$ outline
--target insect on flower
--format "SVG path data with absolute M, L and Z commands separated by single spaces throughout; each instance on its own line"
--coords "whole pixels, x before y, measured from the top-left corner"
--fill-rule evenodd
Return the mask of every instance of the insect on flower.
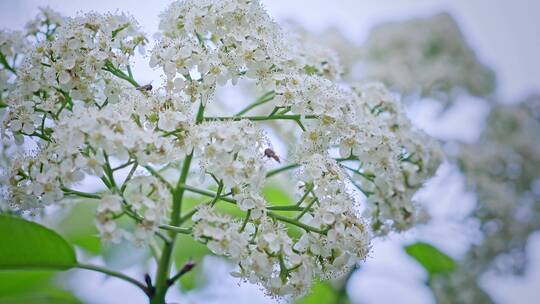
M 148 84 L 141 86 L 137 87 L 137 90 L 142 91 L 151 91 L 153 88 L 152 84 Z
M 270 148 L 266 148 L 264 151 L 264 156 L 270 158 L 274 159 L 276 162 L 280 163 L 280 159 L 278 155 Z

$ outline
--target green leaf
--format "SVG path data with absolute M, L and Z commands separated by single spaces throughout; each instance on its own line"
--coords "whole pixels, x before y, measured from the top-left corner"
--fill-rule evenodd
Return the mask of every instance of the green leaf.
M 292 199 L 288 193 L 283 190 L 282 189 L 282 188 L 277 185 L 269 184 L 264 187 L 262 192 L 265 199 L 273 205 L 288 205 L 293 204 Z
M 34 290 L 43 286 L 47 284 L 55 272 L 51 271 L 0 271 L 0 299 L 7 296 L 12 296 L 26 293 L 30 290 Z
M 112 31 L 112 38 L 115 39 L 119 32 L 120 32 L 129 27 L 129 25 L 131 24 L 127 23 L 120 26 L 120 27 Z
M 58 273 L 54 271 L 0 271 L 0 303 L 5 304 L 18 304 L 49 303 L 53 304 L 82 303 L 71 294 L 55 286 L 56 282 L 53 277 Z
M 206 245 L 194 240 L 191 236 L 188 235 L 178 234 L 174 253 L 175 263 L 177 271 L 182 268 L 184 264 L 190 260 L 194 261 L 196 265 L 191 271 L 183 275 L 179 280 L 179 288 L 184 292 L 202 287 L 205 283 L 205 280 L 202 274 L 202 268 L 201 266 L 204 256 L 213 254 L 207 247 Z M 244 216 L 244 213 L 234 205 L 220 200 L 216 202 L 215 208 L 220 212 L 228 214 L 234 217 L 240 218 Z M 211 198 L 199 196 L 185 196 L 182 204 L 183 210 L 188 211 L 200 204 L 211 200 Z M 193 224 L 190 219 L 182 226 L 189 227 Z M 216 191 L 216 189 L 212 189 L 211 190 Z
M 263 195 L 268 202 L 273 206 L 291 205 L 295 204 L 292 199 L 290 195 L 279 186 L 274 184 L 268 184 L 263 189 Z M 298 227 L 294 225 L 290 224 L 286 224 L 288 229 L 288 233 L 291 237 L 298 238 L 302 235 L 302 230 Z M 292 217 L 296 216 L 299 212 L 281 211 L 274 211 L 274 212 L 288 217 Z
M 309 304 L 330 303 L 337 303 L 339 295 L 333 287 L 327 282 L 318 282 L 313 285 L 310 293 L 302 298 L 295 301 L 295 304 Z
M 102 248 L 95 222 L 95 216 L 97 203 L 92 201 L 81 201 L 73 206 L 68 213 L 57 226 L 58 226 L 58 232 L 63 236 L 71 243 L 94 254 L 99 254 Z
M 180 279 L 180 286 L 181 290 L 186 291 L 201 287 L 206 283 L 202 274 L 202 261 L 204 256 L 213 254 L 204 244 L 196 241 L 190 236 L 178 234 L 176 243 L 175 256 L 176 267 L 178 271 L 187 261 L 191 260 L 195 261 L 196 265 L 191 271 L 183 275 Z
M 405 247 L 406 253 L 412 257 L 424 267 L 430 276 L 434 274 L 439 274 L 452 272 L 455 268 L 455 261 L 450 257 L 432 245 L 424 242 L 418 242 L 413 244 L 412 244 Z
M 5 304 L 71 304 L 78 304 L 83 303 L 70 293 L 66 291 L 54 287 L 45 290 L 33 292 L 28 293 L 20 295 L 8 297 L 0 297 L 0 303 Z
M 64 270 L 72 267 L 77 263 L 74 250 L 70 244 L 55 232 L 39 224 L 14 217 L 4 215 L 0 215 L 0 270 L 37 269 L 51 269 Z
M 318 73 L 318 69 L 316 67 L 309 65 L 305 65 L 304 67 L 304 71 L 309 75 L 314 75 Z

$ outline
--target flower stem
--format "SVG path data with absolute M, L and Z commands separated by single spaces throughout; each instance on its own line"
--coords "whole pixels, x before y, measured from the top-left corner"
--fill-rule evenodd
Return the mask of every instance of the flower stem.
M 266 178 L 268 178 L 272 176 L 282 172 L 285 171 L 296 168 L 300 166 L 300 164 L 290 164 L 274 170 L 268 171 L 266 175 Z
M 177 233 L 186 234 L 191 234 L 192 230 L 189 228 L 184 228 L 175 226 L 167 225 L 163 224 L 165 225 L 160 225 L 159 228 Z
M 246 107 L 242 110 L 240 111 L 236 114 L 233 116 L 240 116 L 246 113 L 252 109 L 267 102 L 272 100 L 275 96 L 275 92 L 273 91 L 269 91 L 260 97 L 251 104 Z
M 121 279 L 134 285 L 138 287 L 142 290 L 148 295 L 149 291 L 147 287 L 141 282 L 126 275 L 100 266 L 88 264 L 82 264 L 80 263 L 73 266 L 77 268 L 90 270 L 103 273 L 107 275 L 115 277 Z
M 170 285 L 167 283 L 171 264 L 171 259 L 175 244 L 177 231 L 169 231 L 170 242 L 164 244 L 162 254 L 160 258 L 156 275 L 155 284 L 156 291 L 154 296 L 150 299 L 152 304 L 165 304 L 165 296 Z M 173 191 L 173 206 L 171 214 L 170 226 L 175 227 L 179 227 L 182 223 L 180 223 L 182 202 L 185 191 L 184 185 L 187 180 L 191 163 L 193 156 L 193 150 L 184 160 L 179 178 L 176 186 Z M 197 124 L 203 121 L 204 117 L 204 106 L 201 101 L 196 117 L 196 122 Z
M 6 58 L 2 52 L 0 52 L 0 64 L 2 64 L 3 65 L 5 69 L 9 70 L 11 72 L 16 75 L 17 74 L 15 69 L 11 66 L 9 64 Z
M 293 120 L 299 122 L 302 118 L 307 119 L 315 119 L 318 117 L 315 115 L 306 115 L 304 116 L 296 114 L 275 114 L 277 115 L 265 116 L 266 115 L 258 116 L 224 116 L 204 117 L 205 121 L 213 121 L 217 120 L 224 121 L 237 121 L 245 119 L 247 120 L 256 121 L 280 120 Z
M 267 212 L 268 216 L 280 221 L 295 225 L 309 232 L 315 232 L 321 234 L 326 234 L 326 231 L 307 225 L 303 223 L 298 220 L 293 219 L 271 212 Z
M 101 196 L 97 194 L 89 193 L 78 191 L 64 187 L 61 188 L 64 193 L 64 194 L 75 195 L 81 197 L 95 199 L 101 199 Z

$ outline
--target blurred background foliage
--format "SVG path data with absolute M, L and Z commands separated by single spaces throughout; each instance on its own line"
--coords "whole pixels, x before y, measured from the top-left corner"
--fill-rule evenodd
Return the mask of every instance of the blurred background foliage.
M 466 172 L 468 189 L 474 192 L 483 189 L 497 194 L 495 198 L 478 195 L 478 203 L 470 214 L 485 233 L 484 239 L 473 244 L 472 248 L 459 258 L 426 241 L 413 241 L 403 246 L 403 251 L 420 265 L 427 275 L 424 284 L 430 288 L 439 303 L 490 303 L 494 301 L 478 284 L 479 277 L 501 255 L 515 254 L 517 260 L 526 260 L 523 256 L 529 235 L 538 229 L 539 219 L 533 218 L 527 227 L 514 217 L 519 202 L 525 201 L 524 206 L 531 203 L 531 193 L 535 195 L 532 205 L 539 206 L 533 185 L 538 178 L 539 151 L 537 147 L 539 130 L 538 97 L 532 97 L 516 105 L 507 105 L 519 101 L 500 101 L 495 95 L 497 77 L 490 68 L 482 64 L 476 66 L 476 54 L 467 43 L 467 39 L 449 13 L 435 14 L 433 19 L 442 20 L 442 29 L 429 23 L 430 18 L 422 18 L 411 23 L 392 23 L 388 26 L 376 27 L 366 41 L 373 46 L 368 49 L 331 28 L 319 33 L 311 33 L 297 24 L 290 24 L 307 39 L 326 42 L 337 51 L 347 66 L 345 78 L 354 79 L 354 66 L 361 60 L 370 62 L 361 68 L 376 67 L 370 78 L 383 80 L 398 91 L 406 91 L 405 101 L 423 98 L 439 100 L 443 105 L 439 118 L 449 112 L 460 94 L 470 95 L 485 99 L 491 108 L 486 130 L 477 143 L 465 144 L 442 138 L 450 152 L 455 150 L 468 151 L 480 160 L 471 163 L 469 156 L 457 153 L 449 153 L 450 163 Z M 62 207 L 61 216 L 44 220 L 44 224 L 56 231 L 76 249 L 78 258 L 90 259 L 97 258 L 105 265 L 118 271 L 126 270 L 135 265 L 148 265 L 154 254 L 150 248 L 142 249 L 127 243 L 105 245 L 99 240 L 95 226 L 95 202 L 82 200 L 75 205 Z M 10 269 L 0 272 L 0 303 L 83 303 L 70 290 L 66 282 L 72 271 L 61 272 L 30 267 L 22 272 L 1 266 L 9 255 L 0 248 L 0 269 Z M 175 253 L 176 269 L 190 261 L 196 262 L 195 268 L 180 279 L 178 292 L 188 293 L 203 289 L 208 282 L 202 267 L 204 257 L 211 254 L 206 246 L 180 234 Z M 510 192 L 516 190 L 516 196 L 505 199 L 510 206 L 501 215 L 485 207 L 504 196 L 484 182 L 485 174 L 473 166 L 493 150 L 510 152 L 512 161 L 505 167 L 511 168 L 517 163 L 525 174 L 509 173 L 488 162 L 487 167 L 496 170 L 488 173 Z M 352 272 L 341 279 L 330 282 L 316 282 L 311 294 L 294 302 L 298 304 L 333 303 L 352 303 L 347 287 Z M 425 56 L 412 63 L 393 58 L 394 53 L 411 51 L 404 46 L 410 37 L 402 35 L 404 26 L 418 39 Z M 34 250 L 23 249 L 39 258 L 55 256 L 57 246 L 64 247 L 52 238 L 40 236 L 38 241 L 33 242 Z M 286 205 L 292 203 L 292 197 L 279 182 L 265 186 L 264 194 L 267 201 Z M 437 65 L 439 59 L 455 65 L 455 78 L 445 78 L 446 74 L 433 76 L 428 69 Z M 418 88 L 411 88 L 410 83 L 393 81 L 404 72 L 412 76 L 407 80 L 415 81 L 427 74 L 429 82 Z M 18 244 L 15 236 L 3 232 L 17 229 L 1 227 L 1 245 L 15 248 Z M 236 217 L 243 216 L 239 210 L 226 203 L 217 203 L 218 209 Z M 187 210 L 208 199 L 195 195 L 187 197 L 183 207 Z M 472 266 L 479 265 L 482 253 L 487 257 L 488 266 L 477 269 Z M 391 37 L 390 44 L 384 44 L 379 37 L 384 32 Z M 449 32 L 457 44 L 447 44 L 443 36 Z M 497 244 L 486 253 L 482 244 L 489 241 Z M 537 122 L 524 126 L 519 123 L 531 118 Z M 385 63 L 394 70 L 382 70 Z M 23 239 L 27 241 L 32 238 L 29 232 Z M 522 275 L 526 265 L 526 261 L 521 265 Z M 507 159 L 508 154 L 502 154 L 500 158 Z M 517 226 L 507 226 L 515 220 Z M 509 177 L 501 182 L 498 177 Z M 505 149 L 494 149 L 500 145 Z M 138 273 L 141 279 L 145 273 Z

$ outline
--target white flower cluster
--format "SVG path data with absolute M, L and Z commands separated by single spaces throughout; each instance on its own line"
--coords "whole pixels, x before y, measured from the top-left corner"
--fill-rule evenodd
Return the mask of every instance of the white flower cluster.
M 314 76 L 299 75 L 294 77 L 283 78 L 279 77 L 276 83 L 275 91 L 284 93 L 276 99 L 279 106 L 290 106 L 292 111 L 306 117 L 315 115 L 318 119 L 305 119 L 305 130 L 292 158 L 300 161 L 307 155 L 317 154 L 328 155 L 332 147 L 338 146 L 342 161 L 351 161 L 356 168 L 343 165 L 343 169 L 351 172 L 353 184 L 368 197 L 369 206 L 368 211 L 371 215 L 373 228 L 377 233 L 386 234 L 390 229 L 405 230 L 414 225 L 421 214 L 412 201 L 412 197 L 425 180 L 435 173 L 441 159 L 441 154 L 435 143 L 423 132 L 415 130 L 401 108 L 398 101 L 381 84 L 371 84 L 355 86 L 350 90 L 341 89 L 329 80 Z
M 175 109 L 168 98 L 164 103 L 170 107 L 164 111 L 159 109 L 164 106 L 161 98 L 147 96 L 142 93 L 135 91 L 122 96 L 127 99 L 100 109 L 96 107 L 87 107 L 82 103 L 75 103 L 72 111 L 61 114 L 61 119 L 57 121 L 49 143 L 35 156 L 27 159 L 15 165 L 13 175 L 18 178 L 12 179 L 12 199 L 20 204 L 20 209 L 38 208 L 62 199 L 65 188 L 75 185 L 84 178 L 85 174 L 103 178 L 110 168 L 109 157 L 128 165 L 135 162 L 141 166 L 152 164 L 167 164 L 181 158 L 188 152 L 181 131 L 182 126 L 189 124 L 187 116 L 169 117 L 169 113 Z M 135 196 L 151 191 L 162 200 L 159 204 L 155 203 L 153 208 L 160 209 L 142 214 L 145 227 L 152 223 L 152 228 L 156 228 L 164 216 L 163 213 L 170 202 L 166 202 L 169 192 L 165 190 L 158 180 L 138 177 L 126 182 L 126 197 L 132 188 L 138 191 Z M 166 136 L 158 127 L 163 124 L 176 126 L 180 130 L 173 136 Z M 126 200 L 135 212 L 140 211 L 138 205 L 150 206 L 139 198 Z M 111 230 L 116 227 L 109 223 L 108 230 L 100 229 L 106 239 L 118 240 Z M 98 213 L 98 223 L 100 227 L 107 223 L 103 213 Z M 138 188 L 133 185 L 136 180 L 141 180 L 142 186 Z M 120 191 L 117 185 L 109 184 L 115 191 Z M 112 215 L 107 211 L 121 211 L 105 208 L 107 216 Z M 115 179 L 109 176 L 109 183 Z M 185 116 L 190 113 L 183 109 Z M 149 190 L 149 185 L 155 185 Z
M 137 31 L 137 26 L 133 18 L 123 15 L 107 15 L 89 14 L 82 17 L 64 19 L 61 26 L 55 28 L 54 39 L 40 40 L 25 58 L 17 73 L 17 88 L 10 95 L 5 102 L 11 107 L 4 123 L 14 131 L 21 131 L 26 134 L 31 134 L 42 119 L 51 118 L 56 118 L 64 108 L 71 108 L 74 100 L 82 100 L 88 103 L 102 104 L 117 101 L 122 85 L 117 79 L 113 78 L 108 70 L 117 71 L 118 66 L 128 64 L 128 59 L 133 53 L 135 48 L 142 47 L 145 41 L 144 36 Z
M 357 67 L 356 66 L 360 61 L 362 54 L 360 47 L 355 41 L 349 39 L 338 28 L 334 27 L 325 28 L 321 31 L 314 32 L 305 28 L 295 20 L 286 20 L 284 27 L 292 33 L 307 52 L 307 56 L 318 56 L 324 61 L 320 61 L 321 66 L 328 64 L 331 66 L 339 67 L 339 74 L 346 79 L 355 79 Z M 336 58 L 340 64 L 332 63 Z
M 162 15 L 160 27 L 166 35 L 153 50 L 150 65 L 161 67 L 167 77 L 167 87 L 179 90 L 186 86 L 192 98 L 199 96 L 193 94 L 196 92 L 205 96 L 211 95 L 216 83 L 223 84 L 230 80 L 235 84 L 242 75 L 254 79 L 261 83 L 268 81 L 276 73 L 302 73 L 323 75 L 335 79 L 342 72 L 335 54 L 323 48 L 314 48 L 298 43 L 299 37 L 285 37 L 277 24 L 273 22 L 258 1 L 235 1 L 189 0 L 175 2 Z
M 316 74 L 334 80 L 339 79 L 344 73 L 344 68 L 342 65 L 341 57 L 332 49 L 317 43 L 311 39 L 307 39 L 298 33 L 292 32 L 285 36 L 290 40 L 289 44 L 292 46 L 289 49 L 291 59 L 295 58 L 295 65 L 302 67 L 307 74 L 312 75 Z
M 365 64 L 364 78 L 382 81 L 396 90 L 406 93 L 419 92 L 423 95 L 437 98 L 443 101 L 450 101 L 455 90 L 462 90 L 474 96 L 486 96 L 493 92 L 495 84 L 493 72 L 479 61 L 473 51 L 467 44 L 457 25 L 450 15 L 442 13 L 429 18 L 384 24 L 373 29 L 362 49 Z
M 21 60 L 17 57 L 26 51 L 22 32 L 18 31 L 11 31 L 1 30 L 0 33 L 0 100 L 3 105 L 4 101 L 7 97 L 7 93 L 13 89 L 13 74 L 15 73 L 15 69 Z
M 225 189 L 232 189 L 238 202 L 238 207 L 243 211 L 251 210 L 253 216 L 260 217 L 265 210 L 266 202 L 260 195 L 264 184 L 266 171 L 264 158 L 262 157 L 264 148 L 263 144 L 265 140 L 262 131 L 254 126 L 252 122 L 245 120 L 233 123 L 225 122 L 211 122 L 197 126 L 194 130 L 195 137 L 193 141 L 195 147 L 201 158 L 201 167 L 205 173 L 211 175 L 222 182 Z
M 326 160 L 322 155 L 315 155 L 305 163 L 304 185 L 306 194 L 300 206 L 306 209 L 296 218 L 305 232 L 298 238 L 292 237 L 284 224 L 270 220 L 282 217 L 270 211 L 266 217 L 248 216 L 245 221 L 241 222 L 219 214 L 206 206 L 194 213 L 193 220 L 196 224 L 194 228 L 194 235 L 196 239 L 207 242 L 208 246 L 214 253 L 228 256 L 239 265 L 239 271 L 235 274 L 253 283 L 261 283 L 271 294 L 278 295 L 291 294 L 297 296 L 307 293 L 315 275 L 325 279 L 335 277 L 346 272 L 360 259 L 365 258 L 368 252 L 370 239 L 368 230 L 363 221 L 357 216 L 353 198 L 347 192 L 337 163 Z M 246 198 L 239 198 L 238 205 Z
M 52 38 L 57 28 L 65 22 L 65 18 L 60 14 L 49 7 L 41 7 L 37 16 L 33 19 L 26 23 L 25 27 L 25 31 L 28 36 L 33 36 L 37 38 L 43 38 L 48 39 Z
M 97 225 L 103 239 L 115 242 L 125 237 L 143 245 L 157 236 L 167 240 L 158 230 L 169 230 L 169 238 L 176 233 L 190 233 L 217 254 L 228 256 L 239 265 L 238 275 L 246 280 L 259 283 L 274 295 L 305 294 L 314 278 L 330 278 L 347 271 L 368 254 L 371 236 L 408 229 L 418 221 L 420 211 L 412 201 L 413 193 L 435 172 L 440 160 L 437 147 L 431 139 L 413 128 L 394 97 L 380 84 L 351 86 L 340 82 L 341 68 L 334 54 L 322 49 L 313 52 L 297 38 L 286 36 L 256 0 L 188 0 L 173 3 L 162 15 L 161 26 L 164 35 L 151 51 L 150 65 L 163 70 L 165 82 L 159 89 L 138 85 L 128 63 L 135 49 L 144 46 L 145 40 L 132 19 L 124 15 L 101 15 L 93 13 L 79 17 L 57 20 L 54 27 L 38 30 L 48 38 L 42 41 L 39 36 L 16 73 L 15 84 L 6 96 L 5 137 L 26 139 L 37 147 L 32 154 L 18 159 L 10 170 L 10 198 L 16 209 L 31 210 L 79 196 L 98 200 Z M 273 107 L 271 114 L 260 116 L 237 115 L 217 117 L 206 116 L 217 86 L 247 78 L 269 94 L 264 102 Z M 263 189 L 269 176 L 298 167 L 292 184 L 303 190 L 296 205 L 278 206 L 264 199 Z M 281 169 L 270 171 L 270 166 L 280 162 L 260 121 L 291 121 L 299 128 L 281 140 L 294 142 L 294 149 Z M 183 214 L 181 206 L 185 191 L 213 197 Z M 96 177 L 108 189 L 99 193 L 86 193 L 77 187 L 85 177 Z M 192 159 L 198 161 L 197 173 L 216 182 L 217 192 L 207 190 L 209 184 L 188 177 L 195 169 L 190 168 Z M 220 213 L 214 204 L 235 204 L 242 217 L 230 217 Z M 129 217 L 135 228 L 120 228 L 118 219 Z M 177 169 L 181 163 L 177 182 L 164 173 Z M 351 186 L 363 192 L 363 198 Z M 181 227 L 188 222 L 193 227 Z

